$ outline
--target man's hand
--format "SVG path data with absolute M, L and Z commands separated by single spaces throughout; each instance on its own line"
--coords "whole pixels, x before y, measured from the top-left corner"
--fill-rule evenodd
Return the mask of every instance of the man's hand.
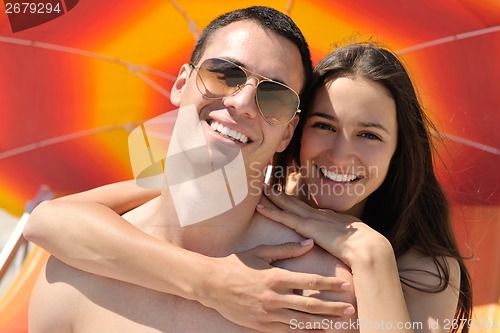
M 327 290 L 335 292 L 345 292 L 352 289 L 350 284 L 342 279 L 311 274 L 293 272 L 270 266 L 272 262 L 279 260 L 301 256 L 309 251 L 313 246 L 312 240 L 307 240 L 301 243 L 287 243 L 279 245 L 262 245 L 248 251 L 222 258 L 211 258 L 215 261 L 213 272 L 208 276 L 203 277 L 203 286 L 198 290 L 203 290 L 203 294 L 197 299 L 204 305 L 215 309 L 227 319 L 240 325 L 264 332 L 322 332 L 322 330 L 303 329 L 293 323 L 308 323 L 308 327 L 320 327 L 321 320 L 336 321 L 341 321 L 343 316 L 354 313 L 353 305 L 347 303 L 326 301 L 311 297 L 294 294 L 293 290 Z

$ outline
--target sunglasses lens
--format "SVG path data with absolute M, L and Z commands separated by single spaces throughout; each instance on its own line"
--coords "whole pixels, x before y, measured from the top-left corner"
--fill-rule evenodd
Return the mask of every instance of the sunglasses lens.
M 210 98 L 219 98 L 228 96 L 233 94 L 239 90 L 239 87 L 245 84 L 247 80 L 247 76 L 243 70 L 237 66 L 227 61 L 221 59 L 211 58 L 205 60 L 200 66 L 198 70 L 197 81 L 197 86 L 203 96 Z
M 270 124 L 277 125 L 281 125 L 290 121 L 297 111 L 299 104 L 299 99 L 295 92 L 286 86 L 275 82 L 263 81 L 258 85 L 257 94 L 257 101 L 262 114 Z
M 210 58 L 203 61 L 197 69 L 197 73 L 196 84 L 201 94 L 207 98 L 215 99 L 230 96 L 238 92 L 246 83 L 248 79 L 246 72 L 237 65 L 223 59 L 214 58 Z M 291 120 L 297 111 L 299 104 L 299 99 L 296 93 L 290 88 L 278 82 L 266 80 L 260 80 L 257 86 L 257 102 L 260 110 L 265 119 L 272 125 L 280 125 L 285 124 Z

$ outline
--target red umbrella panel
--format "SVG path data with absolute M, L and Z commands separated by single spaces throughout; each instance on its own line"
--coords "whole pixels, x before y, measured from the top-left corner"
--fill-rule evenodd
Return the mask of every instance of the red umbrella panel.
M 180 65 L 187 61 L 197 36 L 210 20 L 226 11 L 251 5 L 270 5 L 264 1 L 120 1 L 119 5 L 111 1 L 86 0 L 65 2 L 63 13 L 32 27 L 13 27 L 4 7 L 0 18 L 0 207 L 20 216 L 26 203 L 42 185 L 47 185 L 58 195 L 82 190 L 132 177 L 127 148 L 128 133 L 139 123 L 174 109 L 169 100 L 169 92 Z M 500 230 L 500 192 L 499 188 L 500 144 L 500 97 L 497 80 L 500 73 L 500 1 L 448 0 L 444 1 L 362 0 L 351 2 L 336 0 L 272 1 L 273 7 L 289 14 L 304 32 L 316 62 L 340 43 L 371 38 L 401 55 L 410 70 L 426 109 L 439 128 L 439 156 L 436 167 L 453 206 L 454 223 L 464 255 L 473 257 L 468 262 L 475 284 L 475 305 L 497 304 L 500 296 L 500 247 L 496 241 Z

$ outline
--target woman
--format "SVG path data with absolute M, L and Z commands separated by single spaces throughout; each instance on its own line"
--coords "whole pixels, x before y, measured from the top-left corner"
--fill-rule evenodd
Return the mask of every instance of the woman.
M 444 320 L 470 318 L 471 290 L 469 279 L 451 232 L 446 201 L 433 172 L 429 124 L 422 111 L 410 79 L 398 59 L 389 52 L 375 46 L 358 44 L 335 50 L 316 67 L 317 78 L 311 88 L 314 95 L 308 114 L 302 116 L 292 144 L 277 160 L 273 182 L 294 189 L 296 198 L 272 193 L 268 196 L 282 211 L 272 207 L 259 206 L 258 211 L 268 218 L 287 225 L 306 237 L 312 238 L 323 248 L 343 261 L 353 272 L 361 332 L 389 331 L 410 332 L 417 330 L 427 332 L 440 332 L 446 329 Z M 45 233 L 27 230 L 30 238 L 79 268 L 199 301 L 217 310 L 228 319 L 245 326 L 266 330 L 266 319 L 250 320 L 244 305 L 233 311 L 234 303 L 225 304 L 236 288 L 228 291 L 218 277 L 245 278 L 239 286 L 259 284 L 253 295 L 279 289 L 274 281 L 265 283 L 262 271 L 253 270 L 241 264 L 236 256 L 215 259 L 177 250 L 157 242 L 123 223 L 109 208 L 90 203 L 98 198 L 113 197 L 108 189 L 98 189 L 83 195 L 41 206 L 32 216 L 31 228 L 49 226 Z M 125 205 L 128 200 L 121 189 L 114 201 L 103 201 L 106 205 L 121 213 L 152 196 L 148 191 L 135 196 L 135 202 Z M 130 239 L 134 241 L 134 249 L 155 253 L 156 267 L 171 267 L 168 274 L 144 264 L 145 256 L 125 257 Z M 46 220 L 48 216 L 81 216 L 86 221 L 78 232 L 62 232 L 70 223 Z M 267 255 L 260 249 L 243 254 L 242 260 L 248 262 Z M 101 237 L 99 243 L 85 241 L 85 234 Z M 209 262 L 218 269 L 207 269 L 207 275 L 198 273 Z M 172 263 L 180 260 L 183 265 L 180 273 Z M 85 209 L 97 207 L 99 212 L 85 213 Z M 280 312 L 280 304 L 265 310 Z M 64 252 L 70 244 L 76 245 L 69 254 Z M 291 164 L 295 166 L 299 173 L 289 173 Z M 283 255 L 271 255 L 272 259 L 282 259 Z M 262 308 L 274 302 L 262 302 Z M 296 255 L 307 250 L 295 249 Z M 460 289 L 459 297 L 453 288 Z M 204 280 L 211 275 L 218 278 Z M 100 222 L 89 222 L 96 217 Z M 202 282 L 195 276 L 204 276 Z M 109 268 L 116 264 L 119 269 Z
M 299 200 L 275 195 L 268 196 L 283 210 L 258 208 L 259 213 L 294 229 L 305 237 L 312 237 L 319 245 L 351 267 L 355 280 L 359 317 L 377 303 L 362 301 L 360 290 L 376 292 L 390 277 L 391 262 L 396 259 L 400 274 L 392 267 L 393 278 L 401 281 L 412 320 L 425 323 L 426 315 L 434 313 L 429 308 L 444 309 L 443 298 L 433 298 L 430 294 L 439 294 L 452 287 L 461 290 L 454 318 L 469 319 L 471 312 L 471 287 L 469 278 L 453 236 L 447 202 L 433 171 L 432 150 L 430 130 L 432 125 L 423 112 L 410 79 L 402 64 L 392 53 L 371 44 L 357 44 L 335 50 L 315 68 L 316 77 L 311 89 L 316 93 L 308 114 L 302 116 L 294 137 L 286 151 L 277 156 L 274 183 L 283 186 L 291 176 L 289 165 L 298 166 L 302 175 L 291 190 Z M 377 285 L 367 266 L 376 264 L 381 280 Z M 390 99 L 395 103 L 396 133 L 390 113 Z M 381 96 L 385 93 L 388 98 L 378 104 L 375 98 L 377 90 Z M 353 215 L 361 219 L 342 218 L 332 211 Z M 452 317 L 447 315 L 438 323 L 446 327 Z M 454 310 L 454 299 L 450 296 L 448 309 Z M 383 157 L 393 150 L 393 156 L 388 160 Z M 427 308 L 423 313 L 414 304 Z M 366 281 L 357 276 L 370 277 Z

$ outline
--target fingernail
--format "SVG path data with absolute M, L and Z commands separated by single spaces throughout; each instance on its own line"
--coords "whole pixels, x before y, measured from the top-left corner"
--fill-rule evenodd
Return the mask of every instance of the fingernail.
M 351 284 L 347 282 L 343 282 L 345 283 L 342 283 L 340 287 L 342 289 L 340 290 L 344 290 L 346 291 L 351 289 Z
M 312 242 L 313 244 L 313 239 L 307 239 L 302 241 L 299 243 L 303 246 L 307 246 L 311 244 Z
M 256 208 L 257 206 L 257 208 L 261 208 L 261 209 L 266 207 L 262 204 L 257 204 Z
M 354 307 L 350 306 L 351 307 L 346 308 L 343 313 L 346 315 L 351 315 L 355 313 L 355 311 Z

